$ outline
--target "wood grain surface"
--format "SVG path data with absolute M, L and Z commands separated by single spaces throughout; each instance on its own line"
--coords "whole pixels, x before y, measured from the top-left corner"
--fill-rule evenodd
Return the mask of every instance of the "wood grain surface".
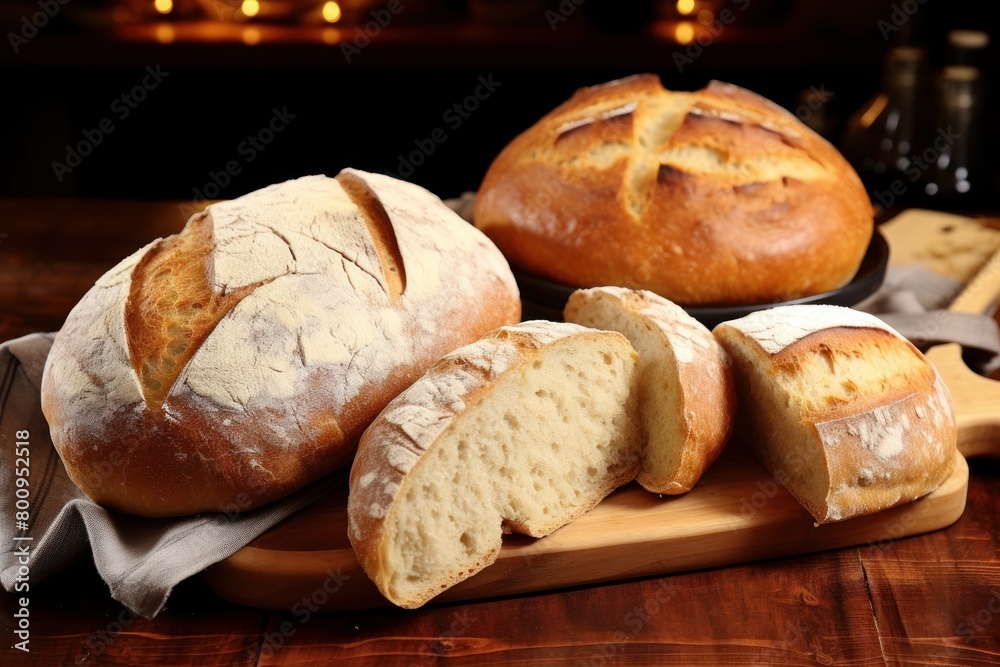
M 15 596 L 0 594 L 0 662 L 4 667 L 78 665 L 256 665 L 298 667 L 333 664 L 390 666 L 397 665 L 755 665 L 1000 665 L 1000 462 L 972 458 L 966 512 L 949 528 L 925 535 L 808 555 L 539 594 L 520 595 L 478 602 L 445 604 L 414 611 L 382 609 L 359 612 L 313 613 L 305 604 L 278 612 L 261 611 L 220 600 L 197 576 L 181 584 L 156 620 L 136 619 L 115 602 L 88 560 L 31 588 L 32 653 L 11 650 Z M 0 287 L 0 339 L 58 327 L 74 303 L 104 271 L 146 242 L 182 227 L 177 202 L 0 202 Z

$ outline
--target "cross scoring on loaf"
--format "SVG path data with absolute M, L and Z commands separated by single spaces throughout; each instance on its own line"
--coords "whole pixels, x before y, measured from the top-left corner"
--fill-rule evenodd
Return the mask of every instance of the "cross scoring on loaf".
M 644 213 L 652 199 L 655 183 L 665 178 L 710 176 L 714 179 L 722 179 L 735 189 L 772 181 L 787 186 L 791 180 L 817 180 L 830 178 L 825 161 L 808 147 L 801 134 L 792 124 L 795 119 L 777 105 L 768 106 L 769 111 L 781 110 L 780 118 L 791 117 L 790 123 L 776 122 L 757 110 L 735 102 L 728 97 L 751 95 L 733 86 L 715 84 L 704 91 L 719 93 L 706 100 L 704 94 L 665 91 L 655 77 L 638 77 L 609 85 L 634 86 L 636 99 L 623 105 L 620 99 L 600 99 L 597 103 L 554 117 L 554 140 L 548 152 L 557 163 L 570 166 L 586 158 L 597 168 L 606 169 L 624 160 L 623 187 L 629 211 L 638 218 Z M 755 104 L 764 103 L 753 95 Z

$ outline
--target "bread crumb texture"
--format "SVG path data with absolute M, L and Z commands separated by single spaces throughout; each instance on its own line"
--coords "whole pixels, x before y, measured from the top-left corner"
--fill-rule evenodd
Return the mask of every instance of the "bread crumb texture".
M 618 486 L 634 478 L 638 468 L 640 440 L 632 391 L 638 357 L 621 334 L 591 330 L 576 325 L 548 322 L 529 322 L 496 330 L 479 341 L 450 354 L 386 407 L 364 436 L 352 472 L 349 502 L 350 538 L 367 573 L 391 602 L 413 608 L 495 561 L 504 531 L 542 537 L 586 512 Z
M 617 287 L 602 287 L 576 291 L 569 299 L 564 314 L 566 320 L 593 328 L 620 332 L 626 336 L 640 357 L 638 392 L 641 419 L 646 437 L 639 482 L 645 489 L 658 493 L 677 494 L 689 491 L 720 453 L 731 433 L 736 400 L 728 356 L 708 329 L 675 304 L 651 292 Z

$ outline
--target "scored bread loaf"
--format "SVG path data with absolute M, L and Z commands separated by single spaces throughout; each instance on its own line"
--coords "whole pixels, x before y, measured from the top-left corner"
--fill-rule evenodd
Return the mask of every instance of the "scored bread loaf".
M 773 303 L 836 289 L 855 275 L 873 234 L 872 205 L 859 177 L 839 152 L 785 109 L 747 90 L 715 81 L 696 92 L 665 91 L 656 75 L 642 75 L 583 89 L 509 143 L 491 165 L 479 189 L 474 214 L 475 224 L 492 238 L 513 264 L 526 272 L 573 287 L 615 285 L 650 290 L 682 305 L 707 305 Z
M 799 305 L 761 311 L 717 326 L 713 332 L 734 360 L 734 373 L 739 394 L 738 427 L 746 443 L 764 465 L 814 517 L 817 524 L 838 521 L 882 510 L 929 494 L 951 475 L 955 462 L 957 431 L 951 395 L 932 364 L 910 343 L 875 316 L 837 306 Z
M 645 435 L 642 468 L 636 480 L 646 489 L 658 493 L 675 494 L 688 492 L 721 452 L 731 433 L 736 401 L 728 356 L 708 329 L 675 304 L 653 293 L 617 287 L 601 287 L 573 292 L 563 313 L 565 320 L 593 328 L 620 332 L 627 337 L 640 357 L 638 392 L 640 413 Z
M 401 607 L 414 608 L 497 560 L 503 532 L 515 532 L 541 538 L 579 516 L 637 474 L 641 444 L 635 413 L 634 384 L 637 356 L 623 335 L 569 324 L 535 321 L 497 329 L 476 342 L 446 356 L 386 407 L 363 435 L 351 472 L 348 506 L 349 537 L 362 567 L 385 597 Z
M 147 245 L 106 273 L 73 309 L 53 344 L 42 380 L 42 405 L 57 449 L 72 480 L 93 500 L 112 509 L 147 516 L 179 515 L 214 510 L 247 510 L 275 499 L 350 462 L 361 432 L 386 404 L 442 355 L 521 315 L 516 284 L 502 255 L 489 240 L 422 188 L 384 176 L 347 169 L 335 178 L 312 176 L 268 187 L 194 215 L 181 233 Z

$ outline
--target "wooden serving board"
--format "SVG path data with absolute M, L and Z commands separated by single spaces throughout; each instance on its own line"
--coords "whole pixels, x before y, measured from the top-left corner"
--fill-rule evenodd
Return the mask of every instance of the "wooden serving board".
M 799 503 L 782 488 L 738 441 L 734 439 L 696 487 L 683 496 L 657 496 L 633 483 L 616 491 L 583 517 L 540 540 L 518 535 L 506 536 L 497 562 L 434 599 L 440 602 L 494 597 L 802 554 L 853 545 L 876 543 L 944 528 L 959 519 L 965 507 L 969 470 L 964 458 L 956 453 L 955 472 L 937 491 L 917 501 L 865 517 L 817 527 Z M 347 540 L 346 483 L 342 477 L 336 490 L 313 505 L 281 523 L 226 560 L 205 571 L 204 578 L 218 595 L 237 603 L 286 612 L 305 597 L 329 612 L 390 606 L 362 571 Z
M 966 456 L 1000 456 L 1000 381 L 981 376 L 970 369 L 963 359 L 963 349 L 957 344 L 938 345 L 928 351 L 927 357 L 936 367 L 952 394 L 955 405 L 959 434 L 959 450 Z M 1000 321 L 1000 252 L 997 252 L 979 271 L 949 308 L 953 311 L 984 314 L 991 313 Z
M 948 308 L 952 311 L 992 315 L 1000 322 L 1000 223 L 995 219 L 980 220 L 934 211 L 911 209 L 902 213 L 879 228 L 890 247 L 890 265 L 920 263 L 933 270 L 965 282 L 965 287 Z M 937 368 L 953 396 L 959 432 L 959 452 L 968 457 L 988 456 L 1000 458 L 1000 381 L 984 377 L 972 371 L 964 361 L 962 348 L 955 343 L 932 347 L 926 355 Z
M 883 541 L 942 529 L 957 520 L 964 511 L 969 471 L 963 455 L 1000 455 L 1000 382 L 977 375 L 965 365 L 958 345 L 941 345 L 928 352 L 955 398 L 959 430 L 959 451 L 954 474 L 943 486 L 925 498 L 873 515 L 817 527 L 803 509 L 735 438 L 691 492 L 674 497 L 652 495 L 633 483 L 618 490 L 583 517 L 542 539 L 508 535 L 496 563 L 434 599 L 434 603 L 502 596 L 732 564 Z M 203 574 L 210 587 L 225 599 L 251 606 L 286 612 L 305 597 L 329 611 L 389 606 L 360 568 L 347 539 L 346 472 L 342 472 L 331 494 L 275 527 Z M 933 256 L 925 244 L 936 244 L 959 219 L 926 211 L 911 211 L 882 227 L 892 252 L 891 264 Z M 995 308 L 1000 289 L 1000 256 L 999 252 L 978 271 L 951 309 L 983 313 Z M 924 250 L 913 244 L 923 238 Z

